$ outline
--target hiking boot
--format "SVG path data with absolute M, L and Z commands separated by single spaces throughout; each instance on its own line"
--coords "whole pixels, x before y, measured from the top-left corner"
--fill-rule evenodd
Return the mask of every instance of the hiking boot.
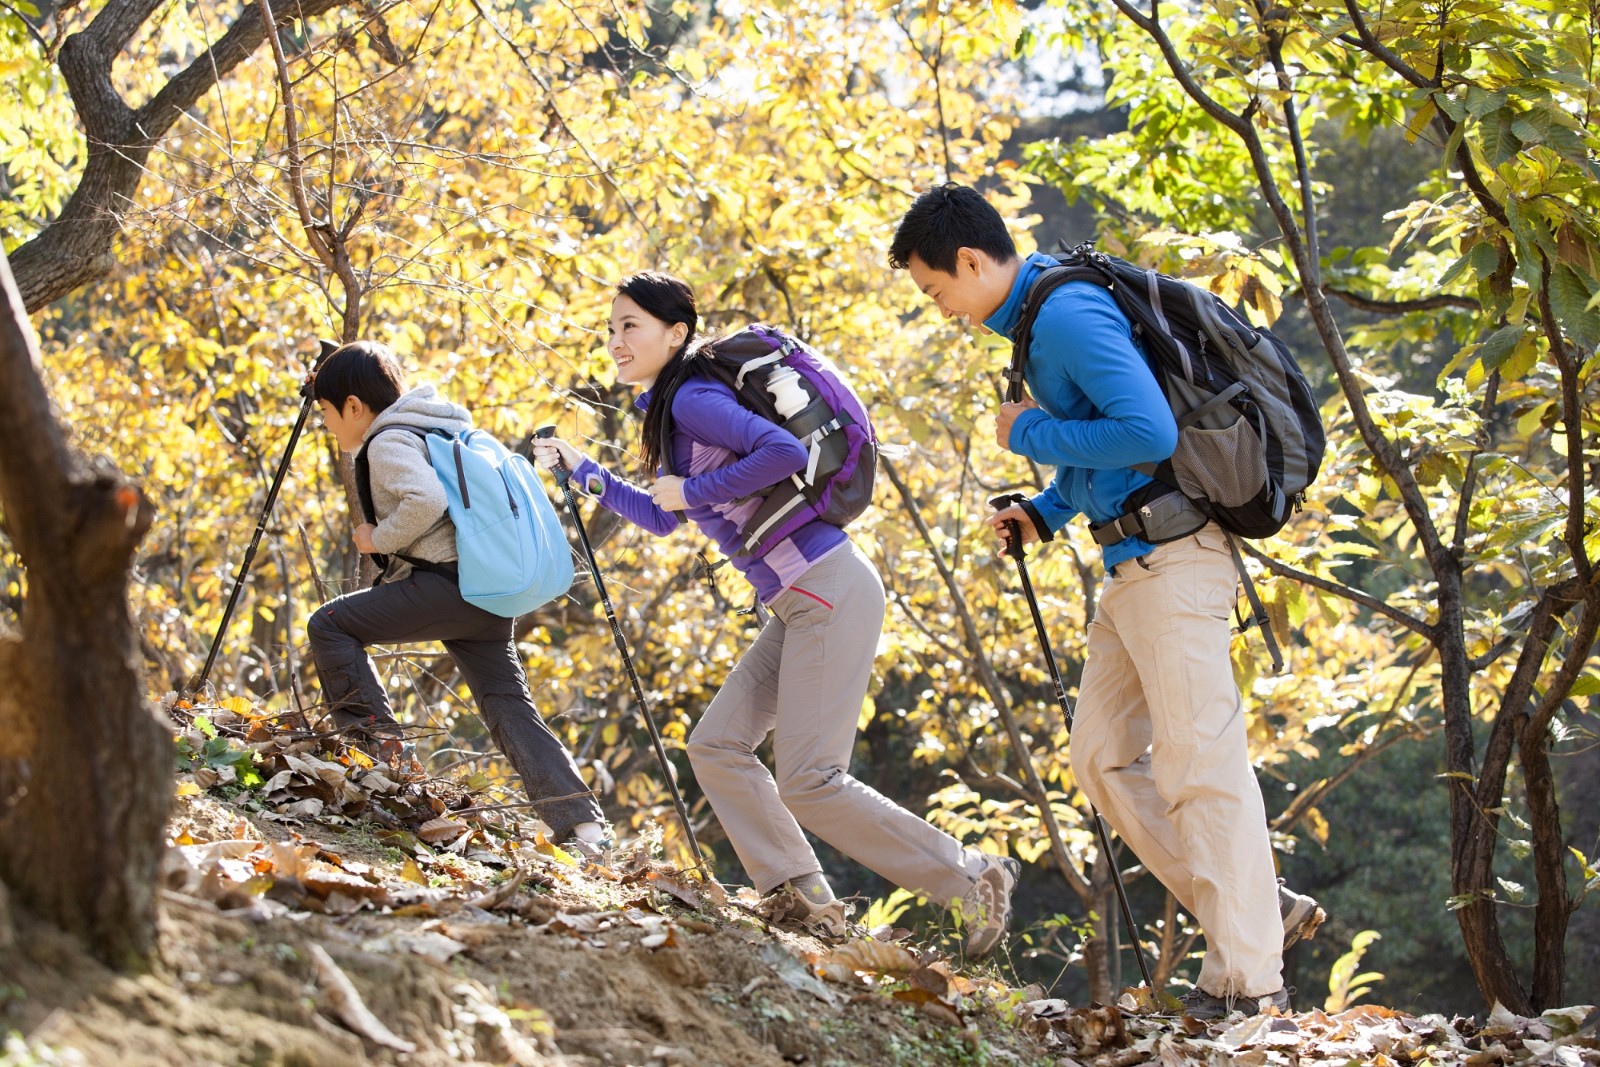
M 614 839 L 608 831 L 601 837 L 593 839 L 579 835 L 575 830 L 570 830 L 554 844 L 579 859 L 585 866 L 592 865 L 608 867 L 613 863 Z
M 825 941 L 842 941 L 847 935 L 846 908 L 844 902 L 836 899 L 823 903 L 814 902 L 793 886 L 785 883 L 758 903 L 755 910 L 760 917 L 772 924 L 791 922 L 798 924 L 814 935 Z
M 1326 913 L 1313 898 L 1293 892 L 1286 887 L 1284 878 L 1278 880 L 1278 893 L 1284 933 L 1282 946 L 1286 950 L 1298 941 L 1313 939 L 1318 928 L 1326 920 Z
M 1269 1008 L 1275 1008 L 1279 1014 L 1288 1015 L 1291 1011 L 1290 990 L 1285 988 L 1257 997 L 1240 996 L 1230 997 L 1215 996 L 1196 987 L 1178 998 L 1185 1016 L 1202 1021 L 1209 1021 L 1224 1018 L 1233 1013 L 1239 1013 L 1248 1016 L 1256 1015 Z
M 1011 897 L 1020 873 L 1020 865 L 1017 859 L 982 853 L 984 865 L 976 880 L 960 902 L 961 919 L 966 928 L 965 953 L 970 960 L 982 959 L 994 951 L 1006 934 L 1011 914 Z

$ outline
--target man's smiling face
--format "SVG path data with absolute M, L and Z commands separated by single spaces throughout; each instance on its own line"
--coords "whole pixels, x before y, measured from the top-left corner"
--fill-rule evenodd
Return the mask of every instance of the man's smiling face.
M 963 322 L 970 328 L 982 328 L 984 321 L 1002 305 L 1009 294 L 1015 272 L 1006 270 L 986 253 L 975 249 L 964 247 L 957 250 L 954 273 L 935 269 L 914 253 L 909 257 L 908 269 L 913 281 L 936 305 L 945 317 Z

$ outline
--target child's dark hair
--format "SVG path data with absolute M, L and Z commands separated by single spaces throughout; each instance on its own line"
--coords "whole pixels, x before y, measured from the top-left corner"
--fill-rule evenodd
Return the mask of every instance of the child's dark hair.
M 629 276 L 617 285 L 617 295 L 628 297 L 646 313 L 670 326 L 681 322 L 688 327 L 685 339 L 658 374 L 651 388 L 651 401 L 646 411 L 642 436 L 644 460 L 650 471 L 660 468 L 665 455 L 665 427 L 669 421 L 672 399 L 687 370 L 685 351 L 695 336 L 699 318 L 693 290 L 685 281 L 663 272 L 647 271 Z
M 964 246 L 980 250 L 1001 263 L 1009 262 L 1017 257 L 1016 246 L 999 212 L 974 189 L 951 182 L 938 186 L 919 195 L 898 224 L 888 255 L 891 266 L 896 269 L 907 269 L 914 254 L 931 269 L 949 274 L 955 273 L 957 251 Z
M 393 404 L 405 390 L 404 376 L 396 353 L 387 345 L 375 341 L 360 340 L 343 345 L 329 355 L 316 372 L 313 387 L 314 398 L 319 401 L 326 401 L 342 409 L 348 397 L 355 396 L 374 412 L 381 412 Z

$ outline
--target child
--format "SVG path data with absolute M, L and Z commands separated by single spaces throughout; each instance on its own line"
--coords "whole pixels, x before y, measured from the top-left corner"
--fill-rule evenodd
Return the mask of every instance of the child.
M 761 502 L 749 497 L 806 468 L 808 452 L 793 435 L 740 405 L 728 386 L 694 375 L 686 350 L 698 324 L 694 295 L 686 283 L 669 275 L 645 272 L 622 281 L 612 306 L 609 347 L 620 381 L 646 388 L 637 405 L 645 409 L 643 440 L 646 465 L 658 469 L 664 458 L 689 477 L 662 476 L 648 489 L 625 482 L 557 438 L 535 441 L 534 456 L 545 468 L 565 464 L 576 484 L 617 514 L 661 536 L 678 528 L 680 510 L 720 544 L 772 614 L 691 734 L 687 750 L 698 780 L 758 892 L 769 895 L 763 910 L 774 919 L 792 918 L 827 936 L 844 933 L 844 906 L 834 898 L 802 826 L 884 877 L 946 906 L 960 900 L 969 957 L 983 957 L 999 945 L 1009 920 L 1017 862 L 971 849 L 853 778 L 847 768 L 885 611 L 884 589 L 875 568 L 839 528 L 816 520 L 759 553 L 739 556 L 740 528 Z M 755 749 L 772 733 L 776 776 L 760 762 Z M 674 428 L 671 441 L 664 440 L 663 418 L 669 407 Z
M 611 843 L 602 812 L 565 748 L 536 712 L 513 636 L 513 622 L 463 600 L 456 579 L 455 528 L 447 513 L 446 494 L 431 465 L 424 438 L 408 430 L 379 433 L 388 426 L 455 431 L 471 428 L 470 414 L 426 385 L 407 391 L 395 352 L 380 343 L 356 340 L 331 354 L 314 376 L 313 391 L 325 423 L 344 452 L 366 451 L 376 523 L 357 524 L 353 540 L 359 551 L 391 556 L 389 568 L 376 586 L 334 599 L 315 612 L 306 627 L 313 658 L 336 725 L 377 746 L 385 757 L 398 750 L 398 725 L 367 649 L 369 645 L 432 640 L 442 642 L 471 689 L 492 739 L 516 770 L 538 816 L 550 827 L 555 841 L 593 860 L 600 860 Z

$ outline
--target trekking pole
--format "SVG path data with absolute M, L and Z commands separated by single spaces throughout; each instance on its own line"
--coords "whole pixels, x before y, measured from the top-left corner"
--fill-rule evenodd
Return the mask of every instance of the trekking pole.
M 341 346 L 331 341 L 319 340 L 320 351 L 299 391 L 303 401 L 284 453 L 269 488 L 263 508 L 242 562 L 203 667 L 189 687 L 189 693 L 198 694 L 206 684 L 254 558 L 298 442 L 314 402 L 313 379 L 316 370 L 328 356 Z
M 639 711 L 646 725 L 665 778 L 681 825 L 693 852 L 697 867 L 704 868 L 705 862 L 686 807 L 676 783 L 676 774 L 668 758 L 658 729 L 649 710 L 648 702 L 607 591 L 579 510 L 575 494 L 570 484 L 571 471 L 558 459 L 554 469 L 575 526 L 615 643 L 625 664 Z M 535 431 L 535 438 L 546 439 L 554 436 L 555 426 L 544 426 Z
M 1023 591 L 1031 612 L 1034 625 L 1062 714 L 1069 742 L 1074 714 L 1054 657 L 1048 632 L 1038 605 L 1026 564 L 1020 524 L 1017 520 L 1009 520 L 1005 523 L 1009 537 L 1004 554 L 1013 557 Z M 1141 974 L 1147 987 L 1153 990 L 1155 986 L 1143 951 L 1120 870 L 1115 862 L 1109 830 L 1092 801 L 1089 808 L 1102 854 L 1110 867 L 1122 917 L 1129 934 Z M 998 511 L 1026 500 L 1022 493 L 999 494 L 990 500 L 990 505 Z

